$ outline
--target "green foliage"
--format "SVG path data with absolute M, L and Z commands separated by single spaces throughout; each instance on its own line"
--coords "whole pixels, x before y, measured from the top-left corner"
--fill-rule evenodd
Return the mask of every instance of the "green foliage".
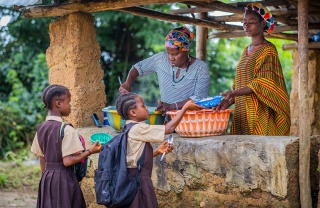
M 47 79 L 48 73 L 48 68 L 46 64 L 45 51 L 49 44 L 48 27 L 50 19 L 31 19 L 21 18 L 20 13 L 9 9 L 0 8 L 0 16 L 10 16 L 11 18 L 8 24 L 0 28 L 0 36 L 2 40 L 0 43 L 0 78 L 1 82 L 0 87 L 0 114 L 2 119 L 0 121 L 0 159 L 6 156 L 9 151 L 19 149 L 29 144 L 32 140 L 36 126 L 39 122 L 43 120 L 45 112 L 42 111 L 41 96 L 41 92 L 48 83 Z
M 250 40 L 247 38 L 236 38 L 234 39 L 209 39 L 207 47 L 207 62 L 209 66 L 210 70 L 211 85 L 209 95 L 214 96 L 212 95 L 217 95 L 228 90 L 232 89 L 233 82 L 235 75 L 235 70 L 236 66 L 245 47 L 249 44 Z
M 1 169 L 0 178 L 0 190 L 10 191 L 10 190 L 14 189 L 18 189 L 22 191 L 36 191 L 38 187 L 39 182 L 41 175 L 41 171 L 40 166 L 39 164 L 31 165 L 27 165 L 22 163 L 12 162 L 8 162 L 4 163 L 0 164 Z

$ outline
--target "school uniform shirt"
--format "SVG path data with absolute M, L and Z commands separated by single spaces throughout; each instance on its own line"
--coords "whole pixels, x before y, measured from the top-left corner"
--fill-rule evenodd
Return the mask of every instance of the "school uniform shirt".
M 79 137 L 78 131 L 69 125 L 66 125 L 65 129 L 64 130 L 64 137 L 62 141 L 62 157 L 63 157 L 79 152 L 84 150 L 84 149 L 80 140 Z M 31 148 L 31 152 L 32 152 L 38 156 L 44 157 L 44 155 L 39 145 L 37 133 L 36 132 Z M 47 116 L 45 121 L 52 120 L 57 121 L 62 123 L 63 121 L 61 117 L 55 116 Z
M 137 162 L 141 155 L 145 146 L 146 141 L 147 142 L 154 142 L 158 143 L 164 141 L 165 130 L 165 126 L 163 125 L 150 125 L 143 122 L 138 122 L 139 123 L 132 127 L 128 133 L 127 144 L 127 168 L 137 168 Z M 130 120 L 126 120 L 126 124 L 133 122 L 137 123 L 136 121 Z

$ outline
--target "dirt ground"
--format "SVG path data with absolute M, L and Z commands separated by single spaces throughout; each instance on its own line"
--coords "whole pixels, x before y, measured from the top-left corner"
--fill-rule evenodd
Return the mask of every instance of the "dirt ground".
M 37 192 L 29 192 L 31 191 L 23 192 L 16 191 L 12 192 L 6 192 L 0 191 L 0 208 L 14 208 L 18 207 L 29 208 L 35 208 L 36 206 L 37 196 Z

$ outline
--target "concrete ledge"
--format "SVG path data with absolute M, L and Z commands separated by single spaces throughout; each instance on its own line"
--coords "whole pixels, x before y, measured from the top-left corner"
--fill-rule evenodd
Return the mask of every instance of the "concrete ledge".
M 166 156 L 164 161 L 160 162 L 160 157 L 155 157 L 152 178 L 160 207 L 227 207 L 300 207 L 299 190 L 299 156 L 298 152 L 299 142 L 298 137 L 276 137 L 254 136 L 233 136 L 227 135 L 199 138 L 180 138 L 179 134 L 174 134 L 174 151 Z M 320 136 L 312 136 L 311 141 L 311 154 L 310 173 L 312 188 L 313 204 L 316 205 L 319 188 L 319 179 L 317 169 Z M 88 176 L 81 184 L 87 203 L 89 207 L 103 207 L 95 204 L 93 174 L 97 164 L 98 154 L 90 157 L 92 161 Z M 92 126 L 78 130 L 86 139 L 88 145 L 90 135 L 95 132 L 107 132 L 114 136 L 117 132 L 110 127 L 97 128 Z M 159 144 L 154 143 L 152 147 L 156 148 Z

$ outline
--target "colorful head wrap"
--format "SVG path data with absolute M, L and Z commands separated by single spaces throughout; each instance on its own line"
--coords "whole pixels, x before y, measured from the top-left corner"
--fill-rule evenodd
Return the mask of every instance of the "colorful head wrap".
M 266 21 L 266 25 L 264 29 L 265 32 L 271 33 L 273 31 L 275 24 L 274 26 L 274 21 L 272 15 L 270 11 L 260 3 L 254 2 L 256 3 L 250 3 L 246 6 L 245 10 L 248 11 L 252 11 L 256 12 Z
M 180 27 L 178 28 L 172 29 L 167 35 L 165 39 L 165 46 L 169 48 L 174 48 L 183 51 L 189 51 L 191 46 L 194 35 L 188 28 L 184 27 Z

